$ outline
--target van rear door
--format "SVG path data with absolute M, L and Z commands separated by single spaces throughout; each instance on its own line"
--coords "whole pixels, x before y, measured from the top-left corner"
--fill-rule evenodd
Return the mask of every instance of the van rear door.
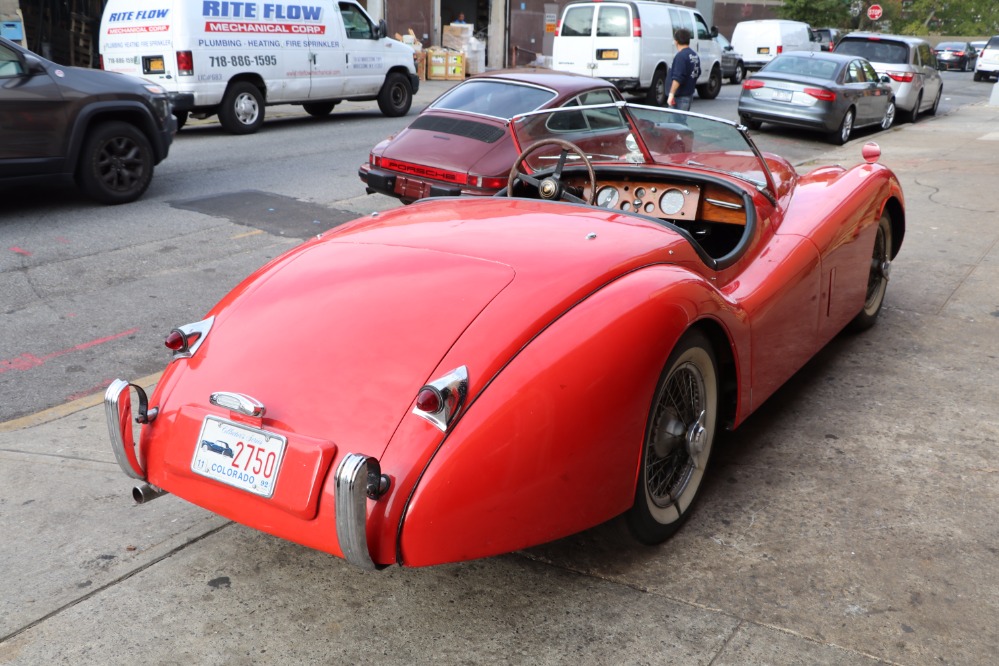
M 637 78 L 639 74 L 640 36 L 633 36 L 634 16 L 630 4 L 600 3 L 568 6 L 564 13 L 553 51 L 553 63 L 556 70 L 565 71 L 608 79 Z

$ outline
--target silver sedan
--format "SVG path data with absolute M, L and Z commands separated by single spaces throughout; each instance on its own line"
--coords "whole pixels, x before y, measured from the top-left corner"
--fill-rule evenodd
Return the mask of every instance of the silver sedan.
M 889 77 L 879 75 L 867 59 L 824 52 L 790 52 L 776 57 L 757 73 L 744 81 L 738 105 L 741 122 L 751 129 L 758 129 L 765 122 L 826 132 L 831 142 L 841 145 L 846 142 L 855 128 L 877 125 L 884 129 L 891 127 L 895 117 L 895 101 Z

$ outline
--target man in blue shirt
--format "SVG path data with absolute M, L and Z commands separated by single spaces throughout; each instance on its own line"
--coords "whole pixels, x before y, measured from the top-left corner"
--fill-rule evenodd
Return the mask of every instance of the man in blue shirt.
M 674 31 L 674 40 L 677 50 L 671 69 L 671 86 L 667 101 L 668 106 L 673 107 L 679 110 L 689 111 L 697 80 L 701 73 L 700 61 L 697 53 L 690 46 L 691 32 L 683 27 Z

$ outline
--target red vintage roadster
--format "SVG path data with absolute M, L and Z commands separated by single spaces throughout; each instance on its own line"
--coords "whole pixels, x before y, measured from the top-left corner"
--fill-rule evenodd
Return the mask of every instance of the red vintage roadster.
M 898 180 L 878 159 L 877 145 L 864 146 L 865 162 L 848 169 L 831 165 L 800 176 L 784 158 L 758 152 L 742 126 L 700 115 L 621 103 L 524 113 L 510 122 L 520 152 L 503 192 L 492 198 L 433 198 L 346 224 L 279 257 L 250 276 L 198 322 L 173 329 L 165 341 L 173 357 L 152 394 L 119 379 L 104 396 L 114 453 L 124 472 L 140 482 L 132 494 L 141 502 L 168 492 L 253 528 L 345 558 L 359 567 L 420 566 L 489 556 L 557 539 L 623 514 L 637 540 L 655 545 L 675 532 L 692 511 L 719 429 L 734 428 L 843 328 L 864 329 L 875 323 L 905 227 L 903 196 Z

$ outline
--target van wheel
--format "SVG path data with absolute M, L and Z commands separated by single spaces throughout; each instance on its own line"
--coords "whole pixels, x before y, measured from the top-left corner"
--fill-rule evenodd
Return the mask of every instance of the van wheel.
M 399 72 L 393 72 L 388 74 L 378 97 L 378 104 L 381 111 L 386 117 L 399 117 L 407 114 L 412 104 L 412 90 L 408 78 Z
M 330 114 L 338 102 L 334 101 L 335 102 L 321 102 L 307 103 L 303 104 L 303 109 L 310 115 L 316 117 L 324 117 Z
M 189 115 L 187 111 L 174 111 L 173 114 L 176 119 L 176 128 L 178 132 L 186 123 Z
M 667 102 L 666 82 L 667 70 L 664 68 L 659 68 L 654 73 L 651 84 L 646 95 L 646 101 L 651 105 L 660 107 L 664 107 Z
M 262 124 L 264 119 L 264 108 L 262 92 L 254 85 L 245 81 L 240 81 L 232 84 L 227 91 L 218 112 L 218 116 L 222 127 L 232 134 L 248 134 L 256 132 Z
M 722 84 L 720 68 L 716 65 L 712 70 L 707 83 L 696 87 L 698 95 L 701 99 L 710 100 L 716 98 L 720 92 Z
M 113 121 L 98 125 L 90 133 L 85 142 L 77 171 L 78 180 L 86 194 L 95 200 L 107 204 L 119 204 L 131 202 L 139 198 L 147 189 L 152 179 L 154 160 L 152 147 L 144 134 L 134 126 L 125 122 Z

